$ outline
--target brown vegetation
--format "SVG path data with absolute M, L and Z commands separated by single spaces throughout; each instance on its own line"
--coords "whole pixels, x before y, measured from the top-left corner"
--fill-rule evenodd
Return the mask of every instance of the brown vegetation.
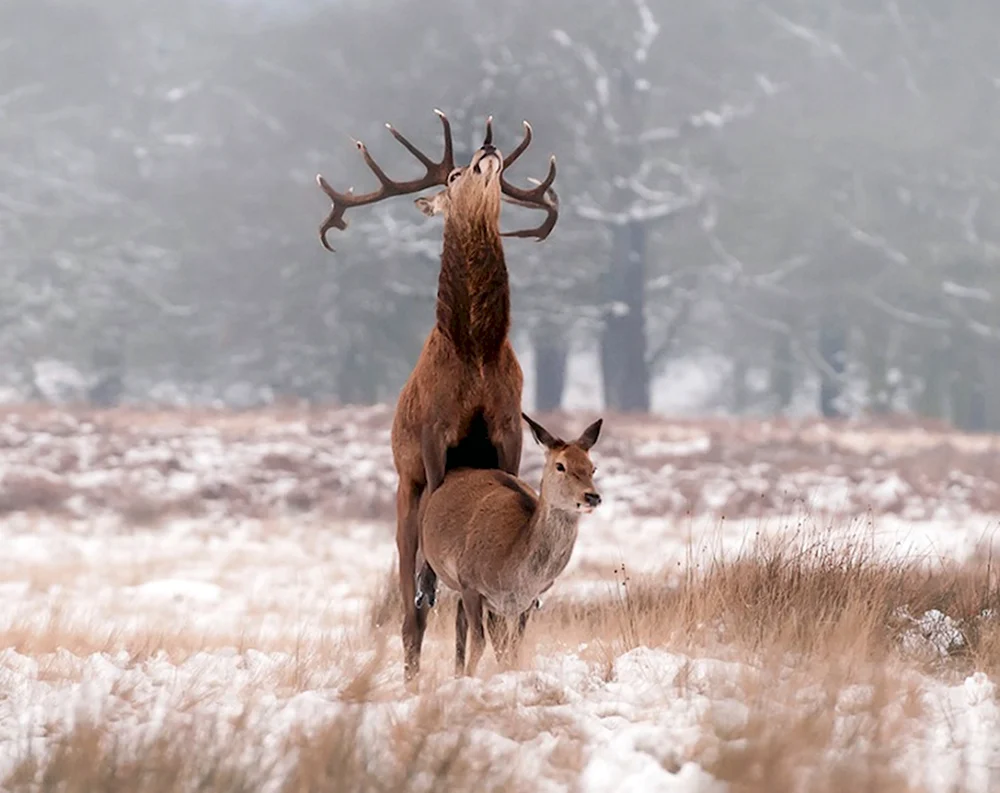
M 388 408 L 274 408 L 243 413 L 200 410 L 140 410 L 126 407 L 107 411 L 0 406 L 0 449 L 4 450 L 6 470 L 0 481 L 0 512 L 90 516 L 95 513 L 118 515 L 127 525 L 150 524 L 181 515 L 392 519 L 396 481 L 388 442 L 393 411 Z M 610 418 L 599 455 L 600 476 L 614 474 L 618 483 L 612 497 L 627 499 L 631 513 L 644 516 L 724 515 L 730 519 L 828 511 L 830 519 L 894 513 L 909 518 L 928 518 L 942 510 L 953 515 L 1000 512 L 1000 439 L 919 427 L 897 428 L 840 423 L 710 419 L 676 420 L 619 416 Z M 527 448 L 519 476 L 536 483 L 542 456 Z M 541 420 L 559 431 L 594 418 L 587 415 L 552 415 Z M 845 492 L 843 503 L 813 503 L 826 486 Z

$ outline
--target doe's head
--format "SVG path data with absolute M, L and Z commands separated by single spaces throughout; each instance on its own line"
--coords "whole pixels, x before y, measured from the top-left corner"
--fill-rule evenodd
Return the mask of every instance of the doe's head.
M 577 439 L 567 442 L 552 434 L 526 414 L 522 413 L 522 417 L 527 422 L 536 441 L 545 448 L 545 462 L 542 475 L 541 490 L 548 503 L 555 508 L 571 512 L 590 513 L 601 503 L 601 497 L 594 484 L 593 477 L 596 469 L 588 453 L 598 439 L 603 419 L 598 419 L 585 429 Z
M 483 144 L 473 155 L 468 166 L 452 168 L 448 176 L 445 188 L 430 196 L 417 198 L 414 203 L 427 216 L 441 214 L 447 217 L 460 217 L 467 220 L 481 219 L 493 224 L 499 224 L 501 201 L 501 172 L 504 166 L 503 157 L 492 141 L 492 116 L 487 121 Z

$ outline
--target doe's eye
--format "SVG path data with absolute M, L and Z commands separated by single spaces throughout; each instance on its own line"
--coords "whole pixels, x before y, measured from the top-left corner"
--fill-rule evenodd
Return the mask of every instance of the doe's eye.
M 561 463 L 557 463 L 556 466 L 556 470 L 560 472 L 565 472 L 565 466 Z

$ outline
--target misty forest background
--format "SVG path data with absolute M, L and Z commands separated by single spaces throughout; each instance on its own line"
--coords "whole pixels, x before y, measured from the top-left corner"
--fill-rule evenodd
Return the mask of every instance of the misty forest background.
M 504 0 L 339 0 L 272 4 L 213 0 L 5 0 L 0 18 L 0 385 L 24 399 L 84 398 L 103 405 L 127 401 L 220 401 L 240 407 L 283 398 L 359 403 L 394 402 L 432 320 L 441 226 L 402 199 L 348 213 L 349 230 L 331 234 L 335 256 L 321 249 L 316 231 L 329 206 L 313 179 L 319 171 L 338 187 L 375 185 L 350 140 L 360 137 L 392 176 L 416 175 L 420 168 L 382 127 L 388 120 L 436 158 L 441 146 L 436 106 L 452 119 L 459 161 L 471 155 L 492 112 L 499 146 L 507 151 L 521 138 L 521 119 L 532 121 L 536 141 L 508 178 L 518 184 L 543 175 L 549 153 L 557 154 L 561 219 L 549 241 L 507 241 L 518 345 L 531 387 L 525 402 L 545 411 L 566 403 L 567 360 L 590 354 L 596 400 L 610 410 L 645 411 L 657 390 L 682 387 L 671 375 L 682 362 L 712 361 L 718 376 L 699 409 L 738 414 L 806 410 L 830 416 L 908 410 L 974 430 L 1000 430 L 1000 154 L 1000 3 L 981 1 L 742 0 Z M 504 208 L 503 227 L 538 220 L 524 210 Z M 45 372 L 64 372 L 55 391 Z

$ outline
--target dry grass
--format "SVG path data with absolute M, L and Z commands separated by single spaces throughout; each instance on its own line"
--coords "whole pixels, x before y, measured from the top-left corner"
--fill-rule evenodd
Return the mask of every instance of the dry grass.
M 280 758 L 261 758 L 260 735 L 236 725 L 230 743 L 205 744 L 202 734 L 213 726 L 199 723 L 191 727 L 179 727 L 128 747 L 117 741 L 105 725 L 81 724 L 57 741 L 46 758 L 26 757 L 4 783 L 4 790 L 13 793 L 58 791 L 62 793 L 175 793 L 180 790 L 219 793 L 258 793 L 264 789 L 287 793 L 402 793 L 406 791 L 501 791 L 532 790 L 528 784 L 514 784 L 510 766 L 468 750 L 461 736 L 447 747 L 431 746 L 433 714 L 423 715 L 392 741 L 396 768 L 388 768 L 368 752 L 366 743 L 358 739 L 362 726 L 359 710 L 338 717 L 315 732 L 297 731 L 284 740 Z M 276 786 L 273 780 L 279 773 L 286 778 Z
M 679 584 L 673 571 L 633 578 L 624 565 L 617 567 L 607 593 L 582 599 L 555 597 L 546 600 L 544 610 L 532 613 L 521 654 L 528 661 L 540 654 L 574 651 L 585 645 L 588 659 L 606 665 L 622 653 L 643 645 L 691 653 L 705 652 L 758 665 L 822 665 L 834 657 L 840 665 L 863 669 L 873 664 L 905 663 L 926 673 L 947 677 L 981 671 L 1000 680 L 1000 566 L 987 547 L 967 562 L 894 557 L 877 552 L 863 537 L 837 543 L 800 537 L 762 538 L 732 558 L 712 558 L 700 565 L 692 555 Z M 901 640 L 914 626 L 913 619 L 934 609 L 956 621 L 965 643 L 941 656 L 916 653 Z M 370 630 L 395 630 L 402 619 L 394 570 L 389 570 L 371 598 L 367 622 Z M 428 638 L 453 642 L 454 594 L 442 587 L 428 623 Z
M 67 502 L 74 493 L 69 484 L 55 475 L 41 472 L 35 473 L 25 473 L 13 472 L 5 474 L 0 481 L 0 517 L 16 512 L 37 513 L 61 515 L 65 513 Z
M 42 406 L 0 406 L 0 445 L 9 460 L 8 482 L 0 482 L 0 512 L 62 513 L 69 501 L 77 512 L 118 514 L 129 525 L 154 525 L 170 517 L 223 514 L 263 517 L 303 515 L 393 519 L 393 471 L 388 439 L 392 407 L 277 407 L 247 411 L 50 408 Z M 885 513 L 932 515 L 939 505 L 1000 513 L 1000 437 L 966 435 L 931 424 L 854 421 L 723 419 L 670 420 L 647 416 L 608 415 L 598 452 L 604 470 L 627 473 L 633 515 L 723 514 L 731 518 L 789 513 L 808 500 L 812 481 L 834 481 L 852 491 L 838 511 L 856 516 L 873 507 Z M 592 416 L 558 414 L 540 417 L 559 431 L 578 427 Z M 186 479 L 197 474 L 198 488 L 177 498 L 170 478 Z M 540 455 L 529 445 L 524 456 L 527 469 L 537 464 Z M 336 451 L 351 450 L 346 459 L 363 460 L 365 465 L 339 464 Z
M 966 641 L 963 650 L 946 658 L 940 668 L 963 673 L 974 669 L 1000 675 L 1000 621 L 980 618 L 988 609 L 1000 613 L 1000 570 L 988 551 L 965 563 L 910 558 L 902 559 L 880 554 L 862 539 L 844 544 L 798 538 L 762 539 L 733 558 L 709 560 L 701 566 L 692 557 L 680 584 L 668 583 L 667 577 L 647 576 L 633 579 L 624 567 L 616 568 L 616 581 L 608 594 L 581 601 L 554 598 L 532 619 L 530 632 L 541 649 L 573 645 L 582 641 L 607 642 L 614 655 L 638 646 L 665 646 L 686 651 L 712 650 L 759 664 L 770 656 L 809 662 L 833 656 L 863 664 L 880 663 L 901 657 L 900 638 L 913 624 L 900 615 L 903 608 L 916 617 L 933 608 L 960 622 Z
M 529 669 L 536 657 L 573 651 L 588 660 L 599 676 L 609 682 L 615 679 L 615 660 L 637 647 L 661 647 L 695 657 L 714 656 L 744 663 L 754 673 L 736 682 L 749 708 L 749 719 L 721 737 L 717 724 L 705 730 L 725 739 L 695 749 L 690 758 L 741 793 L 781 793 L 804 790 L 826 793 L 848 789 L 862 793 L 916 793 L 922 789 L 905 776 L 899 762 L 901 752 L 912 740 L 922 711 L 921 690 L 929 675 L 953 684 L 976 670 L 1000 680 L 1000 619 L 983 615 L 1000 614 L 1000 572 L 988 549 L 966 563 L 880 556 L 862 536 L 844 544 L 801 537 L 759 541 L 734 558 L 691 561 L 680 583 L 667 583 L 669 576 L 634 579 L 621 567 L 609 594 L 580 600 L 552 598 L 532 619 L 521 656 Z M 965 641 L 938 654 L 929 643 L 917 649 L 903 639 L 914 629 L 914 617 L 935 609 L 955 620 Z M 454 600 L 444 591 L 429 625 L 429 635 L 447 649 L 424 660 L 425 673 L 441 674 L 434 664 L 449 666 Z M 392 570 L 372 601 L 369 630 L 396 631 L 400 613 Z M 683 673 L 672 682 L 682 696 L 690 683 Z M 496 669 L 487 652 L 482 675 Z M 494 725 L 505 723 L 503 714 L 493 713 Z
M 53 742 L 44 754 L 28 751 L 2 783 L 6 793 L 54 791 L 61 793 L 175 793 L 179 791 L 204 791 L 214 793 L 249 793 L 268 789 L 281 793 L 382 793 L 410 791 L 487 791 L 530 790 L 532 786 L 516 783 L 512 766 L 469 744 L 472 721 L 462 722 L 446 712 L 442 701 L 430 697 L 403 723 L 393 724 L 373 741 L 364 710 L 375 688 L 374 677 L 385 659 L 381 652 L 347 684 L 342 704 L 326 722 L 308 727 L 297 726 L 285 731 L 272 731 L 254 720 L 252 702 L 242 713 L 228 720 L 212 715 L 187 714 L 189 718 L 177 718 L 161 729 L 141 732 L 126 740 L 108 723 L 80 722 Z
M 735 740 L 724 743 L 719 752 L 706 763 L 706 769 L 718 779 L 730 783 L 733 793 L 790 793 L 807 789 L 811 793 L 916 793 L 917 789 L 907 780 L 899 766 L 898 755 L 912 735 L 911 718 L 921 713 L 917 691 L 893 678 L 887 667 L 870 667 L 856 701 L 844 695 L 849 689 L 835 678 L 825 678 L 813 701 L 802 704 L 799 690 L 793 684 L 815 685 L 815 680 L 794 678 L 769 688 L 748 692 L 749 718 Z

